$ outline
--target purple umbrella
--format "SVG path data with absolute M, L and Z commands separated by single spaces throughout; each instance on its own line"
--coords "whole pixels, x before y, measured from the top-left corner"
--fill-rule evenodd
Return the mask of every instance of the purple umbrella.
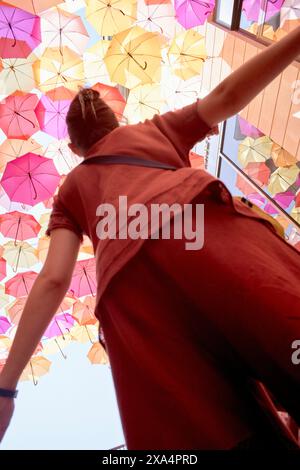
M 66 117 L 70 104 L 71 100 L 58 100 L 52 101 L 48 96 L 43 96 L 36 107 L 35 111 L 41 130 L 54 137 L 58 139 L 62 139 L 67 136 Z
M 28 153 L 23 156 L 17 158 L 7 163 L 6 167 L 1 180 L 1 184 L 11 200 L 27 204 L 32 206 L 53 196 L 61 178 L 54 165 L 53 160 L 32 153 Z
M 246 13 L 247 19 L 251 21 L 258 22 L 260 11 L 263 4 L 263 0 L 244 0 L 243 3 L 242 10 Z M 267 5 L 265 21 L 268 21 L 271 17 L 280 12 L 280 10 L 285 0 L 268 0 Z
M 265 198 L 261 195 L 258 193 L 254 193 L 252 194 L 248 194 L 247 199 L 251 201 L 251 202 L 259 207 L 262 207 L 265 203 Z
M 238 116 L 238 119 L 240 130 L 243 135 L 251 137 L 255 139 L 260 137 L 264 135 L 261 131 L 244 119 L 240 116 Z
M 67 314 L 63 314 L 55 315 L 55 316 L 45 331 L 43 336 L 47 338 L 51 338 L 59 336 L 64 336 L 65 333 L 70 331 L 70 327 L 71 328 L 74 326 L 75 320 L 71 315 L 66 313 Z
M 188 29 L 200 25 L 204 24 L 210 14 L 214 10 L 215 4 L 215 0 L 204 1 L 194 0 L 175 0 L 175 5 L 176 17 L 179 23 L 186 29 Z
M 5 334 L 7 330 L 11 327 L 11 323 L 9 321 L 6 317 L 0 316 L 0 334 Z
M 274 197 L 274 198 L 279 205 L 283 208 L 285 209 L 288 208 L 292 201 L 294 201 L 295 196 L 291 191 L 287 191 L 285 192 L 277 193 Z
M 39 17 L 23 10 L 9 6 L 1 5 L 0 8 L 0 52 L 2 58 L 26 58 L 41 42 L 40 19 Z
M 264 206 L 264 211 L 269 214 L 271 215 L 275 215 L 278 214 L 278 210 L 270 203 L 267 203 L 265 207 Z

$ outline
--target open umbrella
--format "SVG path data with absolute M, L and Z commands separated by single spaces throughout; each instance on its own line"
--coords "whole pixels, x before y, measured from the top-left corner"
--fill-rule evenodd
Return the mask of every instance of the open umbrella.
M 263 162 L 249 162 L 244 168 L 244 172 L 258 185 L 261 187 L 265 186 L 268 183 L 271 171 L 269 167 Z
M 41 42 L 40 23 L 40 19 L 39 17 L 21 9 L 2 4 L 0 6 L 0 53 L 2 58 L 26 58 Z
M 69 289 L 75 296 L 79 297 L 92 294 L 94 296 L 96 292 L 97 283 L 96 282 L 96 269 L 95 258 L 90 258 L 90 259 L 78 261 L 76 262 L 72 277 L 71 283 Z
M 250 162 L 264 162 L 271 157 L 271 151 L 273 143 L 267 136 L 263 136 L 256 139 L 254 139 L 251 137 L 247 137 L 239 144 L 238 153 L 238 159 L 243 168 Z
M 136 19 L 136 8 L 137 0 L 87 0 L 86 16 L 88 20 L 94 27 L 100 36 L 111 36 L 130 27 Z
M 282 208 L 287 209 L 294 200 L 295 199 L 295 195 L 294 193 L 290 191 L 285 191 L 287 192 L 277 193 L 274 197 L 275 201 L 277 201 L 277 202 Z
M 0 260 L 0 281 L 4 279 L 7 275 L 6 266 L 6 261 L 5 259 L 1 257 Z
M 60 1 L 62 0 L 6 0 L 5 4 L 6 3 L 23 9 L 34 14 L 39 14 L 39 13 L 48 9 L 62 2 Z
M 20 381 L 28 380 L 32 380 L 35 386 L 36 384 L 37 386 L 37 378 L 44 375 L 48 373 L 51 365 L 51 361 L 50 361 L 44 357 L 40 356 L 34 356 L 36 357 L 32 357 L 28 364 L 24 369 L 20 377 Z
M 290 20 L 299 20 L 300 18 L 300 0 L 285 0 L 280 11 L 280 27 L 284 27 L 285 22 L 289 21 Z
M 260 13 L 262 6 L 262 0 L 243 0 L 242 9 L 246 16 L 249 21 L 253 21 L 258 22 Z M 271 17 L 280 12 L 281 7 L 285 0 L 269 0 L 267 3 L 267 7 L 266 12 L 265 21 L 268 21 Z
M 43 336 L 47 338 L 51 338 L 61 336 L 63 337 L 65 333 L 70 333 L 70 330 L 74 325 L 75 320 L 70 314 L 66 313 L 65 314 L 61 314 L 55 315 L 46 329 L 43 335 Z
M 108 362 L 108 358 L 107 354 L 105 350 L 100 343 L 96 343 L 91 346 L 91 347 L 87 354 L 88 359 L 90 360 L 91 364 L 107 364 Z
M 16 246 L 16 240 L 25 240 L 36 237 L 41 227 L 37 221 L 32 215 L 24 213 L 18 211 L 14 211 L 3 214 L 0 214 L 0 231 L 4 236 L 9 238 L 13 238 Z
M 264 134 L 258 129 L 250 123 L 238 115 L 238 122 L 240 129 L 241 133 L 245 136 L 247 136 L 251 137 L 255 139 L 256 138 L 262 137 Z
M 297 158 L 291 154 L 289 152 L 279 145 L 275 143 L 274 142 L 272 147 L 271 154 L 271 155 L 274 162 L 277 167 L 287 167 L 293 165 L 297 162 Z
M 2 335 L 6 333 L 7 331 L 11 326 L 11 324 L 7 318 L 3 316 L 0 316 L 0 334 Z
M 56 140 L 53 142 L 51 142 L 45 151 L 45 156 L 52 159 L 59 174 L 62 175 L 66 174 L 70 171 L 82 161 L 82 159 L 72 152 L 68 146 L 68 142 L 65 140 Z
M 5 94 L 11 94 L 18 90 L 21 90 L 25 92 L 29 92 L 36 87 L 36 82 L 34 74 L 33 65 L 36 62 L 37 58 L 33 53 L 25 59 L 2 59 L 3 69 L 0 74 L 0 80 L 2 80 L 5 85 Z
M 158 78 L 161 61 L 161 53 L 162 37 L 155 33 L 148 32 L 137 26 L 118 33 L 114 36 L 108 48 L 104 58 L 105 63 L 110 76 L 111 80 L 120 84 L 128 88 L 132 88 L 138 85 L 149 83 L 154 83 Z
M 70 100 L 59 100 L 53 101 L 47 96 L 42 96 L 35 110 L 35 111 L 41 130 L 54 137 L 57 139 L 62 139 L 67 137 L 68 133 L 66 123 L 66 117 L 70 104 Z
M 288 167 L 281 167 L 274 171 L 271 176 L 269 181 L 268 190 L 274 197 L 278 193 L 284 192 L 293 188 L 296 192 L 296 186 L 295 184 L 299 176 L 299 169 L 297 165 L 293 165 Z
M 32 271 L 17 274 L 8 280 L 5 284 L 5 292 L 8 294 L 13 296 L 17 298 L 22 297 L 27 297 L 39 273 Z
M 60 50 L 57 48 L 47 48 L 38 63 L 36 63 L 34 68 L 36 77 L 40 90 L 44 93 L 53 89 L 54 88 L 62 86 L 78 92 L 80 86 L 83 86 L 84 82 L 83 63 L 81 57 L 66 46 L 63 46 Z
M 30 137 L 39 130 L 39 127 L 35 112 L 35 108 L 38 102 L 38 96 L 30 93 L 26 94 L 18 92 L 9 96 L 0 102 L 0 126 L 8 138 L 28 139 Z
M 42 146 L 33 139 L 24 140 L 20 139 L 6 139 L 0 146 L 0 173 L 3 173 L 8 162 L 18 157 L 30 152 L 37 154 L 42 154 L 43 150 Z
M 80 343 L 84 343 L 88 342 L 95 343 L 98 341 L 98 324 L 94 324 L 96 325 L 77 325 L 72 328 L 71 333 L 70 333 L 73 340 L 79 341 Z
M 191 78 L 200 74 L 204 63 L 208 56 L 207 56 L 205 48 L 205 38 L 200 34 L 194 30 L 190 29 L 176 36 L 171 43 L 168 52 L 168 57 L 172 69 L 177 76 L 184 80 Z
M 77 320 L 80 325 L 91 325 L 95 324 L 98 320 L 95 316 L 95 298 L 91 296 L 87 296 L 83 301 L 78 300 L 74 303 L 72 312 L 72 316 Z
M 120 121 L 123 115 L 124 110 L 126 103 L 125 99 L 117 88 L 105 84 L 99 83 L 95 83 L 92 88 L 100 93 L 101 99 L 112 109 L 116 116 L 119 121 Z
M 67 46 L 79 54 L 83 53 L 89 40 L 89 36 L 85 27 L 80 17 L 72 13 L 62 10 L 57 7 L 46 12 L 41 15 L 42 21 L 42 35 L 43 43 L 48 47 L 58 47 L 61 54 L 62 54 L 62 47 Z
M 131 90 L 129 94 L 124 112 L 124 116 L 128 117 L 128 123 L 133 124 L 142 121 L 146 119 L 150 119 L 156 114 L 161 114 L 162 108 L 165 104 L 165 100 L 161 97 L 159 84 L 155 85 L 147 84 L 145 85 L 137 86 Z
M 8 163 L 1 179 L 1 184 L 12 201 L 22 202 L 32 206 L 52 196 L 56 189 L 60 180 L 60 176 L 57 171 L 51 159 L 30 153 L 11 161 Z
M 27 242 L 23 242 L 16 246 L 13 241 L 11 241 L 4 244 L 3 247 L 4 248 L 3 257 L 12 268 L 15 273 L 19 267 L 24 268 L 29 268 L 38 262 L 37 254 L 37 250 Z
M 178 21 L 184 28 L 188 29 L 204 24 L 208 17 L 214 9 L 215 5 L 215 0 L 202 1 L 188 0 L 175 0 L 175 4 L 176 17 Z
M 150 32 L 157 32 L 167 37 L 168 38 L 172 38 L 178 31 L 178 24 L 175 17 L 175 13 L 174 6 L 170 3 L 157 2 L 157 4 L 150 5 L 143 2 L 138 3 L 137 16 L 137 20 L 135 24 Z
M 106 65 L 104 61 L 104 57 L 111 42 L 110 40 L 106 40 L 102 39 L 104 40 L 99 41 L 85 51 L 83 55 L 84 73 L 85 78 L 87 82 L 91 85 L 95 84 L 98 82 L 109 85 L 114 85 L 117 83 L 112 81 L 109 75 Z

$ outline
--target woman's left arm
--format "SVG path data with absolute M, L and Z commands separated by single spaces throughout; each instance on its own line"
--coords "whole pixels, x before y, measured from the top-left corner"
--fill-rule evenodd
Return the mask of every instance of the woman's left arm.
M 15 389 L 20 376 L 23 370 L 28 363 L 40 340 L 49 323 L 55 314 L 69 287 L 73 271 L 77 258 L 80 245 L 80 239 L 73 231 L 63 228 L 57 228 L 51 232 L 50 244 L 46 261 L 31 290 L 24 308 L 13 343 L 6 363 L 0 375 L 0 388 Z M 0 409 L 0 442 L 5 431 L 3 428 L 5 419 L 2 415 L 5 411 L 1 411 L 2 406 Z M 3 400 L 10 401 L 6 398 L 0 398 L 3 405 Z

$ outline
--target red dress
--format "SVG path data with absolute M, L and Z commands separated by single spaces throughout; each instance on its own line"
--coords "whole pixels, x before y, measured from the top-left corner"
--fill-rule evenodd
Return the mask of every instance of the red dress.
M 84 232 L 91 238 L 95 250 L 98 286 L 96 314 L 102 326 L 109 355 L 123 429 L 128 449 L 229 449 L 250 436 L 258 433 L 263 421 L 260 410 L 249 392 L 248 379 L 261 380 L 300 425 L 300 368 L 291 362 L 293 340 L 300 339 L 300 253 L 276 234 L 272 225 L 232 198 L 224 184 L 204 171 L 188 168 L 188 150 L 210 130 L 197 113 L 197 103 L 175 112 L 170 112 L 139 124 L 116 129 L 102 139 L 91 149 L 89 156 L 100 154 L 127 154 L 166 162 L 183 168 L 175 172 L 140 167 L 91 165 L 75 168 L 67 177 L 56 198 L 47 233 L 58 227 L 70 228 L 81 238 Z M 202 250 L 186 251 L 184 239 L 154 240 L 98 240 L 96 233 L 96 208 L 102 202 L 116 203 L 119 194 L 128 195 L 129 203 L 173 202 L 186 203 L 191 201 L 204 203 L 205 240 Z

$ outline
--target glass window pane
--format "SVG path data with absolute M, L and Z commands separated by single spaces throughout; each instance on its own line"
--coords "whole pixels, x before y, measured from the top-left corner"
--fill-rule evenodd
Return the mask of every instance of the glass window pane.
M 295 157 L 278 145 L 248 122 L 243 119 L 239 116 L 235 116 L 226 121 L 223 146 L 222 152 L 236 165 L 260 188 L 267 194 L 288 214 L 290 214 L 299 224 L 299 208 L 296 207 L 296 199 L 299 192 L 300 184 L 300 164 Z
M 293 223 L 284 215 L 284 211 L 282 211 L 271 202 L 253 186 L 243 174 L 229 163 L 226 159 L 221 157 L 220 162 L 220 169 L 218 177 L 223 181 L 233 196 L 244 197 L 276 219 L 284 228 L 286 238 L 294 247 L 300 251 L 300 229 L 297 229 Z
M 219 23 L 223 24 L 228 27 L 231 28 L 232 18 L 233 12 L 234 0 L 220 0 L 217 2 L 216 11 L 216 21 Z

